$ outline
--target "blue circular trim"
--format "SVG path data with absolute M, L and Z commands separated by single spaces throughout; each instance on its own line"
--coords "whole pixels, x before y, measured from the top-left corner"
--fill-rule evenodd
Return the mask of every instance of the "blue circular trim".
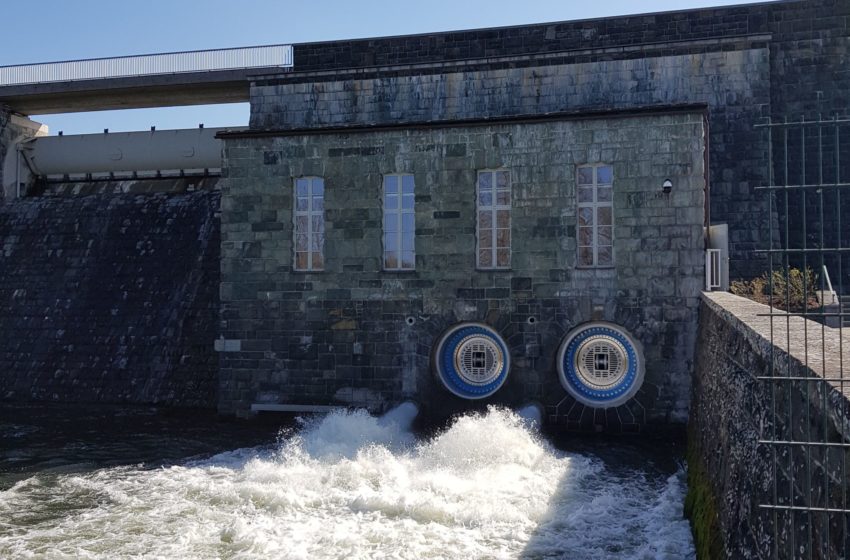
M 602 326 L 594 326 L 581 331 L 571 339 L 567 348 L 563 355 L 563 361 L 561 365 L 561 380 L 572 390 L 577 394 L 594 403 L 605 404 L 615 401 L 631 390 L 638 378 L 639 366 L 638 354 L 631 341 L 620 332 L 614 329 Z M 582 382 L 575 369 L 575 354 L 582 342 L 588 338 L 597 335 L 604 335 L 613 338 L 623 345 L 627 353 L 629 365 L 626 373 L 621 381 L 608 389 L 602 390 L 595 389 Z
M 476 399 L 488 397 L 497 391 L 502 385 L 506 379 L 508 374 L 510 363 L 509 353 L 501 338 L 491 331 L 480 326 L 474 325 L 466 325 L 452 332 L 443 340 L 436 360 L 438 374 L 441 380 L 451 392 L 463 398 Z M 457 348 L 464 339 L 472 335 L 483 336 L 494 342 L 501 349 L 504 359 L 502 369 L 493 381 L 485 385 L 473 385 L 464 380 L 457 371 L 454 362 L 454 355 Z

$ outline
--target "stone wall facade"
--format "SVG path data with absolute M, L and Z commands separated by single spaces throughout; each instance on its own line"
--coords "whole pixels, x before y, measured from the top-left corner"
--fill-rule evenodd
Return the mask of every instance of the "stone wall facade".
M 730 227 L 731 265 L 736 271 L 759 267 L 755 251 L 766 238 L 768 213 L 765 198 L 754 196 L 752 188 L 766 182 L 766 136 L 753 127 L 767 116 L 770 103 L 770 58 L 764 37 L 724 40 L 681 55 L 667 45 L 643 48 L 641 57 L 624 56 L 560 54 L 518 61 L 456 63 L 399 69 L 387 74 L 379 70 L 350 72 L 340 70 L 331 75 L 294 75 L 278 81 L 259 82 L 252 89 L 251 127 L 274 129 L 439 121 L 443 122 L 514 115 L 536 115 L 563 111 L 578 113 L 614 109 L 624 110 L 674 104 L 704 104 L 709 107 L 710 127 L 711 194 L 713 221 L 747 225 L 745 229 Z
M 842 364 L 850 358 L 850 338 L 843 332 L 798 317 L 773 319 L 772 327 L 769 307 L 727 293 L 704 294 L 701 309 L 689 427 L 689 506 L 698 546 L 711 558 L 840 558 L 850 540 L 842 514 L 789 512 L 787 507 L 831 509 L 847 508 L 842 498 L 850 485 L 845 468 L 847 447 L 841 447 L 850 435 L 850 404 L 839 383 L 818 380 L 839 378 Z M 826 442 L 834 446 L 796 444 L 772 446 L 761 441 Z M 763 505 L 779 506 L 779 510 L 764 509 Z
M 214 179 L 205 180 L 206 191 L 133 195 L 133 190 L 151 191 L 145 181 L 64 185 L 51 187 L 45 196 L 18 200 L 0 207 L 0 361 L 0 400 L 43 401 L 70 403 L 153 404 L 208 408 L 215 407 L 219 359 L 212 346 L 217 335 L 219 266 L 219 198 Z M 183 180 L 159 181 L 158 190 L 177 190 Z
M 847 114 L 850 103 L 850 22 L 850 4 L 841 0 L 803 0 L 481 30 L 295 45 L 295 72 L 258 79 L 252 88 L 251 128 L 273 129 L 446 120 L 569 111 L 579 112 L 701 102 L 709 107 L 710 133 L 710 199 L 712 222 L 730 224 L 730 265 L 733 277 L 759 275 L 767 266 L 757 249 L 767 246 L 769 210 L 764 194 L 753 190 L 768 181 L 766 134 L 753 128 L 767 117 L 795 119 Z
M 554 421 L 573 428 L 627 431 L 685 419 L 699 294 L 704 282 L 704 113 L 691 111 L 584 119 L 470 124 L 313 134 L 306 130 L 274 135 L 236 134 L 225 139 L 226 180 L 222 196 L 222 323 L 220 411 L 245 415 L 251 403 L 347 404 L 380 408 L 414 397 L 431 413 L 442 415 L 474 406 L 442 389 L 431 373 L 430 354 L 440 332 L 458 321 L 482 321 L 499 331 L 510 347 L 514 365 L 506 385 L 485 403 L 521 404 L 531 398 L 545 403 Z M 557 377 L 554 356 L 565 333 L 578 324 L 596 319 L 625 326 L 643 344 L 647 365 L 646 381 L 636 397 L 621 407 L 594 412 L 568 398 Z M 585 270 L 576 264 L 576 165 L 609 162 L 614 172 L 615 267 Z M 509 169 L 512 183 L 512 258 L 510 271 L 476 270 L 476 171 L 496 168 Z M 416 270 L 412 273 L 382 271 L 382 175 L 408 172 L 415 176 Z M 322 176 L 325 182 L 325 270 L 309 273 L 293 271 L 293 191 L 295 177 Z M 676 188 L 664 195 L 661 184 L 670 177 Z

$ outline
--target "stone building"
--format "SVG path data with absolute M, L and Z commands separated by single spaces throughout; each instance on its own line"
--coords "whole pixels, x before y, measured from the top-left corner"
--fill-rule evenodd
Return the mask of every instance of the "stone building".
M 570 428 L 629 431 L 686 419 L 699 294 L 705 284 L 705 227 L 716 222 L 730 224 L 730 266 L 736 276 L 760 272 L 756 250 L 765 240 L 768 208 L 752 189 L 766 180 L 766 139 L 753 126 L 772 114 L 834 110 L 846 102 L 847 4 L 828 1 L 787 2 L 495 29 L 295 45 L 293 70 L 252 81 L 250 130 L 224 134 L 226 180 L 222 192 L 222 326 L 219 407 L 223 413 L 248 414 L 252 405 L 351 404 L 380 408 L 410 397 L 440 415 L 483 403 L 543 402 L 550 420 Z M 800 73 L 801 59 L 818 72 Z
M 632 425 L 686 414 L 689 359 L 698 294 L 704 283 L 704 113 L 696 109 L 575 118 L 555 115 L 533 121 L 442 123 L 378 130 L 367 128 L 318 133 L 305 129 L 258 138 L 249 131 L 226 139 L 227 182 L 223 199 L 222 291 L 229 339 L 239 340 L 238 351 L 222 353 L 221 409 L 238 412 L 253 402 L 379 405 L 411 398 L 447 410 L 468 404 L 433 381 L 430 357 L 442 331 L 461 321 L 486 323 L 502 336 L 512 363 L 505 385 L 491 398 L 511 405 L 534 399 L 569 407 L 554 368 L 560 341 L 573 326 L 596 319 L 623 326 L 641 342 L 648 365 L 646 378 L 635 399 L 602 421 Z M 665 180 L 674 184 L 669 193 L 663 190 Z

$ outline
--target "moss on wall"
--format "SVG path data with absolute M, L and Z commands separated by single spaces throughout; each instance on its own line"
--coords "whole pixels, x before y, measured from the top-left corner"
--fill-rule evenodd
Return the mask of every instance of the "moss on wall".
M 693 433 L 693 424 L 689 428 L 687 451 L 686 457 L 688 469 L 687 479 L 688 487 L 684 510 L 686 516 L 690 521 L 698 560 L 714 560 L 724 558 L 724 550 L 719 523 L 719 519 L 713 490 L 710 483 L 710 479 L 701 461 L 698 440 Z

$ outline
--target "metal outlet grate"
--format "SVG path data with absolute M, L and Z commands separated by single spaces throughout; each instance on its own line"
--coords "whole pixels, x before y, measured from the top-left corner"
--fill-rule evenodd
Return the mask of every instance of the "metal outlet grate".
M 458 373 L 463 380 L 474 385 L 485 385 L 494 381 L 502 369 L 504 360 L 501 350 L 495 342 L 483 336 L 472 335 L 462 340 L 455 351 L 455 365 Z
M 566 335 L 559 348 L 556 362 L 560 383 L 570 396 L 565 399 L 573 399 L 581 405 L 597 408 L 610 408 L 619 406 L 629 401 L 640 389 L 643 381 L 644 371 L 641 346 L 626 330 L 614 324 L 602 322 L 581 325 Z
M 604 389 L 615 385 L 621 381 L 625 375 L 628 367 L 628 358 L 625 348 L 613 338 L 605 336 L 595 336 L 588 339 L 581 344 L 576 353 L 576 368 L 583 382 L 595 388 Z

